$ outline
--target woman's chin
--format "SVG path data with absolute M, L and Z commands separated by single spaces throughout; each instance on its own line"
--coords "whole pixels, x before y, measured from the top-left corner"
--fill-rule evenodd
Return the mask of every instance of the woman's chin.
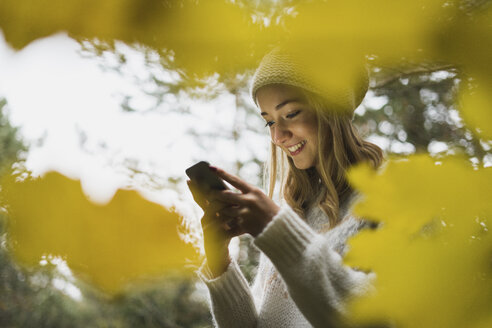
M 310 165 L 306 163 L 299 163 L 295 161 L 294 160 L 294 164 L 297 169 L 301 170 L 305 170 L 310 168 L 314 165 Z
M 304 158 L 303 159 L 299 158 L 297 159 L 293 158 L 293 163 L 296 168 L 300 170 L 306 170 L 312 168 L 316 166 L 316 160 L 312 160 Z
M 311 160 L 308 156 L 304 156 L 310 154 L 303 154 L 303 153 L 292 156 L 290 153 L 287 153 L 287 156 L 291 158 L 295 167 L 300 170 L 306 170 L 315 166 L 315 160 Z

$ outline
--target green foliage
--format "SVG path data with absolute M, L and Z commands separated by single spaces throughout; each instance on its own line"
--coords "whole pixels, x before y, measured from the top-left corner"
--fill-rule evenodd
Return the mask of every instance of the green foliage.
M 15 162 L 20 158 L 22 152 L 26 150 L 26 147 L 23 143 L 19 138 L 18 133 L 18 129 L 12 126 L 9 121 L 5 113 L 7 106 L 7 102 L 4 98 L 0 98 L 0 168 L 8 167 Z
M 171 327 L 194 328 L 207 327 L 211 319 L 210 313 L 207 304 L 196 300 L 194 281 L 181 278 L 169 278 L 157 284 L 127 294 L 113 302 L 112 306 L 117 307 L 121 312 L 121 316 L 127 327 Z
M 479 137 L 470 130 L 469 126 L 465 125 L 458 109 L 458 92 L 463 81 L 454 69 L 448 67 L 438 68 L 423 68 L 399 72 L 395 74 L 388 68 L 374 67 L 373 81 L 374 85 L 371 89 L 377 97 L 385 97 L 387 101 L 380 107 L 376 108 L 367 107 L 363 115 L 356 115 L 354 121 L 364 135 L 380 136 L 388 140 L 389 144 L 388 154 L 398 154 L 425 153 L 429 152 L 429 145 L 434 142 L 440 142 L 445 144 L 447 149 L 433 155 L 442 156 L 456 154 L 462 154 L 474 159 L 477 165 L 484 163 L 484 158 L 490 154 L 490 142 Z M 406 148 L 398 149 L 403 144 L 411 145 L 410 149 Z

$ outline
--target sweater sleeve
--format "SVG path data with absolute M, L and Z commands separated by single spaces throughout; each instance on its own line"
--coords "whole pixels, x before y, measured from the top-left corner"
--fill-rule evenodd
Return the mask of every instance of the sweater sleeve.
M 344 313 L 344 301 L 348 296 L 365 293 L 370 287 L 370 283 L 374 275 L 354 270 L 344 265 L 340 254 L 334 251 L 329 238 L 325 235 L 317 233 L 288 206 L 284 206 L 273 219 L 255 239 L 254 243 L 272 262 L 282 277 L 294 302 L 305 317 L 314 327 L 339 327 Z
M 257 313 L 252 295 L 247 280 L 241 272 L 236 261 L 233 258 L 226 271 L 220 276 L 212 279 L 208 271 L 206 263 L 203 264 L 201 269 L 197 272 L 201 280 L 205 283 L 209 290 L 210 296 L 211 308 L 214 321 L 216 327 L 223 328 L 235 327 L 242 328 L 251 328 L 256 326 L 257 317 Z

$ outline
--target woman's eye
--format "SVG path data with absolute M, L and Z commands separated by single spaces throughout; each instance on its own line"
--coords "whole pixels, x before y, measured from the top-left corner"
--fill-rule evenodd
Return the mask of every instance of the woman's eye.
M 297 110 L 299 111 L 296 111 L 285 116 L 288 118 L 289 118 L 289 119 L 294 117 L 298 115 L 301 111 L 302 110 Z
M 265 127 L 270 127 L 275 123 L 272 121 L 267 121 L 265 125 Z

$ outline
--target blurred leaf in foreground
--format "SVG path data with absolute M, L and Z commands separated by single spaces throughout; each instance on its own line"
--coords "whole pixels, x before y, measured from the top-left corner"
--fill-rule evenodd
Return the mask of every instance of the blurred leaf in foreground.
M 195 254 L 193 247 L 182 240 L 180 232 L 180 217 L 157 204 L 144 199 L 134 190 L 118 190 L 111 201 L 105 205 L 100 205 L 90 202 L 83 193 L 79 181 L 72 180 L 55 172 L 51 172 L 40 178 L 34 179 L 28 178 L 23 181 L 14 181 L 15 177 L 11 176 L 4 178 L 2 186 L 3 202 L 9 213 L 9 234 L 14 255 L 21 263 L 32 266 L 37 265 L 43 255 L 61 256 L 78 276 L 111 294 L 120 293 L 129 283 L 150 278 L 157 278 L 165 274 L 192 273 L 184 267 L 194 260 Z
M 464 80 L 460 92 L 460 100 L 459 107 L 464 120 L 478 136 L 492 141 L 492 102 L 490 92 L 492 85 L 492 7 L 488 1 L 469 1 L 473 9 L 466 14 L 456 16 L 454 20 L 447 22 L 447 26 L 437 35 L 435 44 L 438 52 L 442 54 L 446 60 L 454 63 L 461 68 L 466 77 L 472 77 L 468 81 Z
M 17 49 L 21 49 L 34 40 L 64 31 L 72 37 L 80 39 L 93 38 L 106 41 L 111 44 L 113 40 L 120 40 L 128 44 L 139 44 L 149 46 L 168 55 L 177 67 L 198 75 L 210 75 L 215 73 L 252 67 L 261 54 L 254 51 L 255 45 L 264 44 L 266 36 L 259 33 L 261 26 L 253 23 L 249 16 L 250 12 L 229 1 L 217 0 L 198 1 L 194 0 L 151 0 L 147 1 L 133 0 L 118 1 L 114 0 L 47 0 L 42 2 L 35 0 L 1 0 L 0 5 L 0 27 L 3 31 L 7 42 Z
M 383 222 L 382 227 L 374 232 L 363 232 L 350 241 L 351 250 L 347 258 L 348 264 L 371 270 L 377 274 L 376 292 L 367 297 L 355 301 L 352 308 L 355 320 L 366 323 L 392 322 L 401 327 L 480 327 L 491 320 L 490 305 L 492 301 L 492 238 L 487 225 L 492 221 L 492 205 L 489 198 L 492 193 L 492 168 L 473 169 L 469 163 L 460 158 L 450 158 L 436 164 L 429 156 L 415 155 L 406 160 L 390 161 L 382 173 L 377 173 L 365 166 L 354 168 L 349 175 L 351 183 L 366 197 L 354 208 L 355 214 Z
M 442 20 L 445 23 L 440 30 L 435 33 L 433 43 L 436 53 L 439 53 L 442 59 L 455 64 L 459 67 L 464 69 L 468 73 L 482 78 L 491 82 L 492 66 L 492 7 L 489 1 L 461 1 L 455 1 L 455 5 L 466 9 L 457 12 L 452 19 Z M 468 2 L 468 8 L 466 8 L 465 2 Z
M 490 140 L 492 140 L 492 98 L 489 91 L 492 90 L 492 80 L 489 78 L 488 80 L 470 81 L 470 86 L 461 88 L 460 93 L 461 97 L 460 108 L 464 121 L 471 127 L 475 128 L 473 131 L 480 137 Z

